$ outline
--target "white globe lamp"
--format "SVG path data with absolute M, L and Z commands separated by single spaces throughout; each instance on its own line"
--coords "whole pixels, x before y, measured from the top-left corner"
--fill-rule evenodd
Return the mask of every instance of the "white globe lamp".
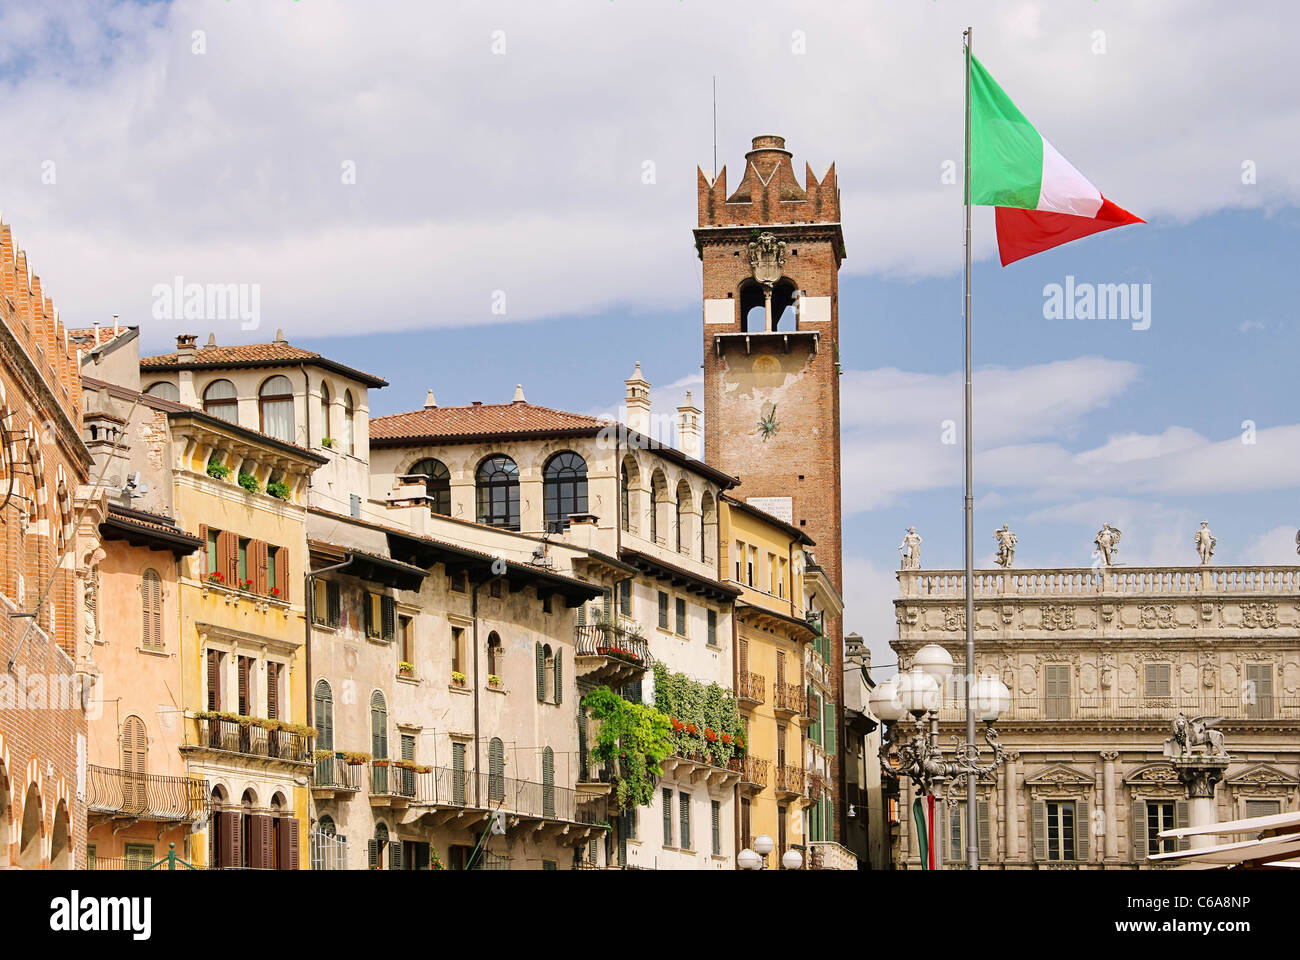
M 753 849 L 745 848 L 737 856 L 737 863 L 740 868 L 744 870 L 757 870 L 761 868 L 763 860 Z
M 905 715 L 906 711 L 899 697 L 897 678 L 892 678 L 877 685 L 871 693 L 869 700 L 869 705 L 874 715 L 879 719 L 887 723 L 892 723 L 900 719 Z
M 1011 699 L 1010 691 L 998 677 L 985 675 L 979 678 L 974 685 L 972 695 L 974 708 L 977 716 L 983 721 L 991 723 L 997 720 L 999 716 L 1009 708 Z
M 917 667 L 911 669 L 898 678 L 898 697 L 904 709 L 918 717 L 931 712 L 938 712 L 941 700 L 941 690 L 936 680 Z
M 786 852 L 782 858 L 782 864 L 785 870 L 798 870 L 802 868 L 803 860 L 801 853 L 797 850 L 791 849 Z

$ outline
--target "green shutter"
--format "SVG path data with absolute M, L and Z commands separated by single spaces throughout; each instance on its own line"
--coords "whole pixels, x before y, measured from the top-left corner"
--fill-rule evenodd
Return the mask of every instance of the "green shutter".
M 1131 824 L 1133 860 L 1139 864 L 1146 860 L 1148 854 L 1147 845 L 1147 818 L 1146 803 L 1141 800 L 1134 800 L 1131 807 Z
M 503 742 L 498 738 L 494 738 L 490 741 L 489 752 L 489 800 L 496 803 L 504 799 L 504 753 Z
M 463 806 L 466 800 L 465 782 L 466 778 L 465 763 L 465 744 L 457 741 L 453 746 L 453 803 Z
M 577 607 L 576 616 L 576 622 L 578 626 L 585 626 L 587 621 L 586 610 L 587 604 L 585 602 Z
M 378 845 L 376 839 L 369 839 L 367 843 L 368 869 L 373 870 L 377 869 L 378 863 Z
M 383 596 L 381 599 L 381 604 L 383 639 L 392 641 L 395 637 L 395 600 L 390 596 Z
M 1189 826 L 1189 801 L 1185 799 L 1175 801 L 1175 828 L 1181 828 Z M 1177 846 L 1179 850 L 1185 850 L 1190 848 L 1190 838 L 1186 836 L 1177 838 Z
M 611 587 L 605 587 L 603 593 L 602 602 L 604 619 L 608 622 L 613 620 L 613 592 Z
M 961 863 L 965 861 L 962 840 L 965 824 L 965 818 L 966 802 L 949 804 L 948 831 L 948 851 L 947 856 L 949 863 Z
M 536 692 L 537 700 L 544 702 L 546 694 L 545 685 L 545 668 L 543 648 L 541 642 L 535 642 L 535 649 L 536 673 Z
M 673 793 L 671 789 L 664 788 L 661 794 L 663 810 L 663 822 L 664 836 L 663 843 L 665 847 L 673 847 L 672 818 L 672 803 Z
M 389 865 L 389 869 L 399 871 L 404 869 L 403 860 L 403 842 L 399 840 L 395 839 L 390 841 L 388 845 L 390 852 Z
M 679 791 L 679 809 L 680 845 L 683 850 L 692 849 L 690 825 L 690 795 L 683 791 Z
M 809 739 L 820 746 L 823 742 L 821 730 L 822 718 L 822 702 L 820 696 L 815 693 L 813 687 L 809 684 L 808 691 L 808 702 L 815 705 L 815 709 L 811 711 L 812 721 L 809 726 L 808 733 Z
M 717 856 L 721 853 L 720 801 L 712 800 L 711 805 L 712 854 Z
M 836 751 L 836 713 L 835 704 L 831 702 L 823 703 L 824 711 L 824 747 L 828 754 L 834 755 Z
M 557 705 L 563 703 L 563 692 L 562 649 L 557 649 L 554 656 L 554 701 Z
M 979 858 L 981 863 L 987 863 L 991 856 L 990 807 L 989 800 L 977 800 Z

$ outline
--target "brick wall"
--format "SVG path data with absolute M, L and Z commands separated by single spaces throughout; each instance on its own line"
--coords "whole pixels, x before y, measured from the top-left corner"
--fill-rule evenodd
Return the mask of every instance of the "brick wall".
M 82 710 L 77 660 L 85 654 L 85 614 L 79 566 L 94 560 L 94 521 L 77 528 L 77 497 L 88 494 L 89 455 L 80 437 L 81 394 L 76 355 L 69 352 L 66 332 L 37 277 L 30 274 L 25 253 L 15 247 L 10 227 L 0 223 L 0 424 L 3 452 L 0 469 L 0 679 L 0 866 L 49 867 L 53 843 L 63 851 L 54 866 L 84 863 L 86 810 L 77 798 L 78 754 L 85 751 L 86 713 Z M 35 619 L 12 617 L 9 613 L 32 612 L 48 582 L 52 585 Z

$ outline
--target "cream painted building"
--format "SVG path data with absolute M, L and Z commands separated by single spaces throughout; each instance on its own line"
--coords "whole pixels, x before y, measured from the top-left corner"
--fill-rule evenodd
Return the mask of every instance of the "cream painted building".
M 991 868 L 1082 869 L 1135 868 L 1162 845 L 1158 832 L 1186 824 L 1186 793 L 1163 758 L 1163 744 L 1176 714 L 1217 717 L 1233 762 L 1216 794 L 1219 821 L 1297 809 L 1300 804 L 1300 752 L 1295 733 L 1300 717 L 1300 566 L 1196 566 L 981 570 L 975 571 L 976 669 L 998 675 L 1012 692 L 1012 706 L 996 724 L 1004 747 L 1021 755 L 999 771 L 996 784 L 979 784 L 980 857 Z M 900 570 L 895 649 L 904 668 L 921 645 L 939 643 L 953 655 L 960 676 L 964 657 L 964 575 L 960 570 Z M 900 783 L 902 863 L 916 868 L 918 854 L 907 813 L 913 794 L 906 778 Z M 941 743 L 964 730 L 964 704 L 950 689 L 941 716 Z M 951 805 L 948 861 L 960 860 L 963 802 Z
M 688 403 L 679 410 L 679 434 L 686 452 L 651 441 L 649 386 L 638 369 L 627 382 L 627 426 L 526 403 L 521 389 L 512 403 L 438 407 L 431 397 L 425 408 L 370 421 L 371 510 L 420 503 L 424 517 L 412 513 L 411 532 L 422 535 L 441 516 L 547 542 L 541 553 L 566 545 L 587 553 L 573 561 L 574 572 L 602 589 L 602 597 L 585 608 L 574 631 L 578 694 L 604 683 L 646 703 L 656 703 L 652 660 L 702 686 L 731 691 L 733 671 L 732 601 L 739 591 L 718 578 L 718 498 L 735 480 L 699 461 L 699 411 Z M 731 869 L 736 851 L 735 790 L 740 770 L 712 764 L 702 750 L 699 759 L 681 755 L 668 760 L 652 806 L 612 812 L 608 844 L 590 850 L 583 865 L 681 869 Z M 582 789 L 596 794 L 609 788 L 603 771 L 587 770 Z M 631 658 L 609 653 L 610 647 L 629 651 Z

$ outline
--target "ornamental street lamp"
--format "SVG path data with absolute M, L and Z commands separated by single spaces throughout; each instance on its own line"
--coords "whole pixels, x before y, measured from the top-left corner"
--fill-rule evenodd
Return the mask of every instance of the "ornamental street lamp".
M 984 738 L 992 752 L 991 763 L 980 764 L 981 747 L 957 736 L 953 760 L 946 759 L 939 745 L 939 710 L 942 700 L 942 687 L 953 671 L 953 657 L 938 644 L 926 644 L 913 655 L 911 668 L 874 688 L 868 701 L 873 712 L 885 725 L 879 754 L 882 772 L 891 778 L 908 777 L 922 795 L 942 802 L 945 783 L 960 778 L 995 780 L 997 767 L 1019 755 L 1003 750 L 993 723 L 1010 704 L 1010 692 L 998 677 L 982 676 L 972 684 L 969 694 L 974 712 L 986 725 Z M 942 866 L 942 845 L 936 835 L 931 845 L 936 870 Z M 906 715 L 913 717 L 914 732 L 906 738 L 900 728 Z M 897 767 L 889 758 L 896 747 Z
M 741 850 L 737 857 L 737 865 L 743 870 L 762 870 L 767 869 L 767 857 L 775 847 L 775 843 L 768 834 L 760 834 L 753 840 L 753 849 L 746 848 Z M 785 870 L 798 870 L 802 868 L 803 862 L 803 856 L 798 850 L 790 849 L 782 857 L 781 863 Z

